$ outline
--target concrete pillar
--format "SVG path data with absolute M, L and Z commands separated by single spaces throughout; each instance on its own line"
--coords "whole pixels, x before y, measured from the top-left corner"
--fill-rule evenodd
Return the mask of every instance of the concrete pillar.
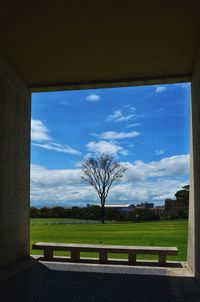
M 9 265 L 29 255 L 29 200 L 30 192 L 29 188 L 30 184 L 30 100 L 31 98 L 30 91 L 22 80 L 12 69 L 4 59 L 0 56 L 0 269 Z
M 191 176 L 190 181 L 190 195 L 189 218 L 189 226 L 188 249 L 188 263 L 193 272 L 199 281 L 200 283 L 200 50 L 195 63 L 192 79 L 192 90 L 191 113 L 191 165 L 190 172 Z

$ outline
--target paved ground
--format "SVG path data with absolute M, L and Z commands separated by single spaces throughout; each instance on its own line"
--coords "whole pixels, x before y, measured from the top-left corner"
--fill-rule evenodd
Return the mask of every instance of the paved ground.
M 66 302 L 146 302 L 200 302 L 200 291 L 197 286 L 196 282 L 192 276 L 169 276 L 165 269 L 157 268 L 135 268 L 124 266 L 110 266 L 61 263 L 43 263 L 33 260 L 31 265 L 26 269 L 1 284 L 0 288 L 1 300 L 3 302 L 18 301 L 25 302 Z

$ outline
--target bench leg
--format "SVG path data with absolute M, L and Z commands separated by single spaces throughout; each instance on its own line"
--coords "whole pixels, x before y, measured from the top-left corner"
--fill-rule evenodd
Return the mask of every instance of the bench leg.
M 130 253 L 128 255 L 128 263 L 129 265 L 133 265 L 136 264 L 136 254 Z
M 71 261 L 74 262 L 79 262 L 80 260 L 80 252 L 78 251 L 71 251 Z
M 47 261 L 52 261 L 53 259 L 53 249 L 51 248 L 45 248 L 44 251 L 44 260 Z
M 103 264 L 107 263 L 107 252 L 100 252 L 99 255 L 99 260 L 101 264 Z
M 166 265 L 166 255 L 160 254 L 159 257 L 159 264 L 162 265 Z

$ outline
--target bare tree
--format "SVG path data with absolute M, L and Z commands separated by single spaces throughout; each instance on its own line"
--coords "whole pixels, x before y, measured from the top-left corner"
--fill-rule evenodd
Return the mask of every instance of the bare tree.
M 115 185 L 120 182 L 126 170 L 120 163 L 116 161 L 114 156 L 109 154 L 100 154 L 102 155 L 87 158 L 82 164 L 82 170 L 83 174 L 81 177 L 83 180 L 91 185 L 97 193 L 100 199 L 101 206 L 102 210 L 102 216 L 101 220 L 103 224 L 105 221 L 105 207 L 106 199 L 111 188 Z

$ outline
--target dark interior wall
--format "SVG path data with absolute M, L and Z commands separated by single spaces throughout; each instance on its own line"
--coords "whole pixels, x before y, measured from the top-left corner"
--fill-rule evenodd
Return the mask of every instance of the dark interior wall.
M 55 0 L 42 0 L 36 5 L 36 1 L 12 1 L 12 8 L 9 1 L 1 1 L 0 20 L 0 51 L 31 88 L 40 89 L 50 87 L 65 86 L 69 83 L 78 85 L 82 83 L 105 82 L 106 80 L 110 83 L 118 81 L 134 82 L 138 80 L 147 81 L 151 78 L 163 79 L 175 77 L 180 79 L 191 76 L 200 30 L 200 20 L 199 16 L 200 8 L 200 0 L 186 0 L 172 1 L 167 0 L 113 1 L 101 1 L 97 3 L 93 1 L 73 1 L 59 0 L 59 6 Z
M 4 59 L 0 56 L 0 268 L 4 267 L 28 255 L 29 255 L 29 206 L 30 192 L 29 188 L 30 184 L 30 103 L 31 97 L 30 92 L 24 83 Z

